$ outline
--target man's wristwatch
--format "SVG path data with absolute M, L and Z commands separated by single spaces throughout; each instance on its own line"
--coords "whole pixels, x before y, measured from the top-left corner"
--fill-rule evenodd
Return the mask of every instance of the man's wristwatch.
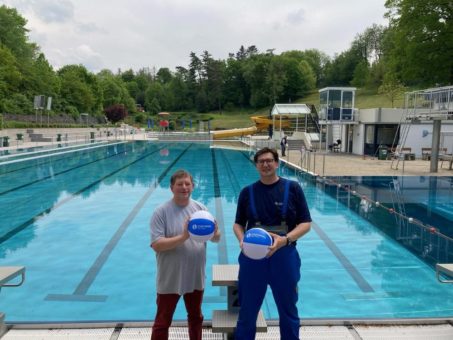
M 289 236 L 286 236 L 287 241 L 286 246 L 288 246 L 292 244 L 293 242 Z

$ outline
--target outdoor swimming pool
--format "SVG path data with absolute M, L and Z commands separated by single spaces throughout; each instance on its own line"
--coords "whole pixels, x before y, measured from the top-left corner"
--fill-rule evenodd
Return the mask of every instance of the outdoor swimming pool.
M 149 220 L 154 208 L 171 197 L 169 178 L 176 169 L 185 168 L 193 173 L 196 185 L 193 197 L 205 204 L 216 217 L 224 237 L 219 244 L 208 243 L 208 261 L 204 309 L 205 319 L 211 319 L 212 310 L 227 308 L 226 288 L 211 286 L 211 264 L 236 264 L 239 248 L 232 229 L 238 195 L 242 187 L 257 179 L 257 174 L 248 152 L 212 148 L 206 143 L 162 143 L 134 142 L 103 146 L 94 149 L 0 165 L 0 266 L 25 265 L 27 271 L 25 284 L 18 288 L 3 289 L 0 298 L 0 310 L 6 313 L 6 321 L 12 322 L 150 321 L 155 316 L 155 256 L 149 245 Z M 434 271 L 428 263 L 371 223 L 372 219 L 348 208 L 344 196 L 339 197 L 325 192 L 326 188 L 311 180 L 305 180 L 289 168 L 281 167 L 281 175 L 298 180 L 305 191 L 314 222 L 312 231 L 298 244 L 302 260 L 302 277 L 299 287 L 299 308 L 301 318 L 333 318 L 340 319 L 453 317 L 453 288 L 436 282 Z M 269 289 L 262 309 L 269 320 L 279 318 Z M 175 320 L 187 318 L 182 302 L 175 313 Z

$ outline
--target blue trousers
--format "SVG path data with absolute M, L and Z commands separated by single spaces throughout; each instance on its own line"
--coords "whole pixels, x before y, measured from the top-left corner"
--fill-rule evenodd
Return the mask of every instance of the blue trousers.
M 247 257 L 241 253 L 239 257 L 239 266 L 238 289 L 240 309 L 235 335 L 235 340 L 251 340 L 255 339 L 256 331 L 256 322 L 258 314 L 265 296 L 268 284 L 270 286 L 278 309 L 279 316 L 280 338 L 286 340 L 299 339 L 299 320 L 297 306 L 298 294 L 297 285 L 300 278 L 300 271 L 301 263 L 299 255 L 295 246 L 287 246 L 280 249 L 271 257 L 260 260 L 254 260 Z

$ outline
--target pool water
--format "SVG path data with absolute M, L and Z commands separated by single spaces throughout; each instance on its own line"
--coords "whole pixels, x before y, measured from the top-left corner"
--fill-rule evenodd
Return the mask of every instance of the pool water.
M 206 319 L 211 319 L 213 309 L 227 309 L 226 288 L 211 286 L 212 264 L 237 264 L 239 246 L 232 230 L 238 196 L 241 188 L 258 179 L 249 152 L 211 148 L 208 143 L 161 143 L 135 142 L 103 146 L 88 150 L 77 150 L 72 153 L 0 165 L 0 266 L 26 265 L 26 281 L 22 287 L 2 289 L 0 300 L 0 310 L 6 313 L 6 321 L 12 322 L 148 321 L 154 319 L 156 263 L 154 252 L 150 249 L 149 220 L 155 208 L 172 197 L 169 187 L 170 176 L 176 169 L 185 168 L 193 174 L 196 183 L 193 198 L 202 202 L 216 216 L 223 236 L 219 244 L 208 242 L 207 278 L 203 310 Z M 453 291 L 450 286 L 438 283 L 431 265 L 385 232 L 312 181 L 283 166 L 279 171 L 282 176 L 299 181 L 304 190 L 313 218 L 313 230 L 297 244 L 302 260 L 302 278 L 299 285 L 299 309 L 301 318 L 388 318 L 451 317 L 453 313 Z M 278 319 L 278 313 L 269 289 L 262 308 L 267 319 Z M 179 303 L 174 320 L 186 320 L 184 304 Z

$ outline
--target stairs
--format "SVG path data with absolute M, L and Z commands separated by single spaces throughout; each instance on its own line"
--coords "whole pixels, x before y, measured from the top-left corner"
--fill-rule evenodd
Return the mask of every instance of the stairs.
M 35 133 L 34 134 L 33 129 L 27 129 L 26 131 L 29 137 L 31 143 L 32 142 L 51 142 L 53 141 L 53 137 L 45 137 L 43 134 L 39 133 Z

